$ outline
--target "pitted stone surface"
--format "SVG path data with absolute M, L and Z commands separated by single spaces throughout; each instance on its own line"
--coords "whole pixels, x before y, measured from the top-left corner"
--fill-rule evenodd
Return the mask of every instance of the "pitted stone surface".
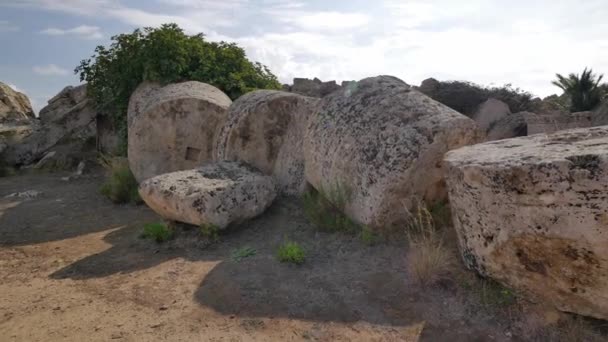
M 306 185 L 304 174 L 303 139 L 308 119 L 314 111 L 319 100 L 287 92 L 268 90 L 260 90 L 243 95 L 230 106 L 226 123 L 219 136 L 216 149 L 217 160 L 233 160 L 245 162 L 274 177 L 281 192 L 290 195 L 296 195 L 304 192 Z
M 474 121 L 418 92 L 399 79 L 388 76 L 379 76 L 352 83 L 342 90 L 333 93 L 322 100 L 317 113 L 311 117 L 304 141 L 305 173 L 308 182 L 317 189 L 333 189 L 338 183 L 352 193 L 345 209 L 348 216 L 360 223 L 380 228 L 385 228 L 399 223 L 407 216 L 404 207 L 412 207 L 420 201 L 433 202 L 447 198 L 443 179 L 442 158 L 448 150 L 477 142 L 482 138 Z
M 221 162 L 196 169 L 176 172 L 165 174 L 148 179 L 140 184 L 139 193 L 148 206 L 164 218 L 195 225 L 212 224 L 220 228 L 258 216 L 270 205 L 276 196 L 275 184 L 272 178 L 243 163 L 233 162 Z
M 466 147 L 450 152 L 446 156 L 446 175 L 455 228 L 458 234 L 462 256 L 468 267 L 507 285 L 553 304 L 562 310 L 604 319 L 608 319 L 608 126 L 563 131 L 550 135 L 542 134 L 492 142 Z
M 149 100 L 145 105 L 137 105 L 142 108 L 137 115 L 131 115 L 132 122 L 129 126 L 128 143 L 129 164 L 133 173 L 138 181 L 142 181 L 148 178 L 164 173 L 195 168 L 213 160 L 213 146 L 219 132 L 225 121 L 227 109 L 231 103 L 230 99 L 218 89 L 210 85 L 194 81 L 168 85 L 153 92 L 153 96 L 148 96 Z

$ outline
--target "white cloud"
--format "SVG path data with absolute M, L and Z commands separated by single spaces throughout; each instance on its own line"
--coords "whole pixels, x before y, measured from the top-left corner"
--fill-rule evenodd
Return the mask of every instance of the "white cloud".
M 0 33 L 7 32 L 15 32 L 20 30 L 20 27 L 12 24 L 8 21 L 4 20 L 0 20 Z
M 68 75 L 69 71 L 58 66 L 54 64 L 47 64 L 49 65 L 39 66 L 34 66 L 32 70 L 36 73 L 41 75 L 48 76 L 61 76 Z
M 279 18 L 279 20 L 292 24 L 306 31 L 333 31 L 358 28 L 367 25 L 370 20 L 369 16 L 359 13 L 321 12 L 304 13 L 292 12 L 292 14 L 287 14 L 287 16 Z
M 100 27 L 94 26 L 82 25 L 70 29 L 48 28 L 40 32 L 40 33 L 53 36 L 62 36 L 67 35 L 85 39 L 99 39 L 103 37 Z

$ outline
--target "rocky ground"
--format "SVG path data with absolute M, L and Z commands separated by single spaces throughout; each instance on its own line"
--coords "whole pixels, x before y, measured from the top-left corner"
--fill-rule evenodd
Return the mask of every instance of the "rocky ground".
M 193 340 L 214 341 L 520 341 L 533 340 L 532 333 L 522 322 L 532 322 L 537 315 L 524 316 L 522 306 L 499 294 L 487 296 L 491 291 L 471 274 L 465 274 L 432 288 L 419 288 L 408 279 L 405 265 L 406 243 L 398 239 L 369 246 L 356 236 L 319 232 L 307 222 L 297 200 L 280 199 L 263 216 L 230 230 L 214 244 L 198 236 L 196 230 L 183 231 L 171 242 L 159 244 L 139 238 L 143 223 L 160 220 L 145 206 L 115 206 L 97 192 L 103 175 L 95 174 L 67 182 L 60 179 L 66 174 L 31 174 L 0 179 L 0 341 L 189 341 Z M 275 257 L 277 246 L 285 240 L 297 241 L 305 248 L 308 260 L 301 266 L 279 263 Z M 255 250 L 255 255 L 239 260 L 232 253 L 243 246 Z M 6 195 L 29 190 L 38 191 L 32 198 Z

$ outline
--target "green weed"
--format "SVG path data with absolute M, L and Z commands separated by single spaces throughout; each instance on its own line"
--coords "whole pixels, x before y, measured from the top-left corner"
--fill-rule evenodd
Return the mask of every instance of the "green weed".
M 243 259 L 253 256 L 258 252 L 254 249 L 250 247 L 244 247 L 233 251 L 231 255 L 232 260 L 239 262 Z
M 101 155 L 99 159 L 100 163 L 106 170 L 108 174 L 108 177 L 100 189 L 101 194 L 105 196 L 115 203 L 141 203 L 142 200 L 138 192 L 138 183 L 135 178 L 130 169 L 126 158 L 118 157 L 109 157 Z
M 278 250 L 277 257 L 280 262 L 287 262 L 297 264 L 302 264 L 305 260 L 305 252 L 302 247 L 298 244 L 294 242 L 286 242 L 280 246 Z
M 164 242 L 172 238 L 173 232 L 166 224 L 158 222 L 153 223 L 149 223 L 144 225 L 143 233 L 140 235 L 144 238 L 149 238 L 154 240 L 159 243 Z

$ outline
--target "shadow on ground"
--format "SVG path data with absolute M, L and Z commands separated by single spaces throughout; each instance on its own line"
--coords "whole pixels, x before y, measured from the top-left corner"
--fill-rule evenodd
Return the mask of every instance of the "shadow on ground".
M 0 179 L 0 209 L 0 227 L 0 246 L 16 246 L 55 241 L 110 229 L 147 220 L 154 220 L 156 216 L 153 212 L 144 206 L 136 206 L 130 205 L 116 206 L 98 193 L 102 178 L 101 174 L 88 175 L 80 179 L 69 181 L 64 181 L 60 178 L 70 173 L 54 173 L 52 174 L 34 174 L 10 177 Z M 39 191 L 40 195 L 32 199 L 3 198 L 10 194 L 30 190 Z

